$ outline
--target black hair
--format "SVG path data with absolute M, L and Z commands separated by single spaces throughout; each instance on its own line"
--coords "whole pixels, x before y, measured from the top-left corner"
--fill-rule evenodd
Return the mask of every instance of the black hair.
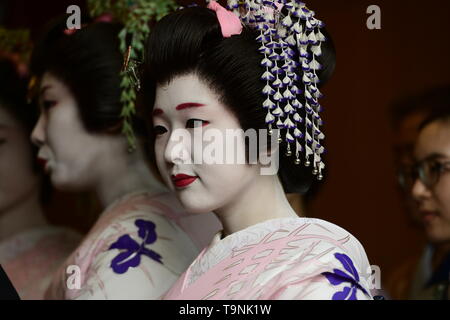
M 239 121 L 243 130 L 252 129 L 268 129 L 265 120 L 266 112 L 261 106 L 264 100 L 262 93 L 264 82 L 259 79 L 264 71 L 260 64 L 262 58 L 258 50 L 259 45 L 256 40 L 257 34 L 255 30 L 245 27 L 240 35 L 235 35 L 224 39 L 215 11 L 197 6 L 180 10 L 166 16 L 155 25 L 148 39 L 143 81 L 143 105 L 147 108 L 144 112 L 147 119 L 151 119 L 150 114 L 153 107 L 157 85 L 167 83 L 175 77 L 190 73 L 194 73 L 214 91 L 218 94 L 222 103 L 230 108 Z M 314 179 L 311 168 L 295 164 L 293 156 L 285 156 L 286 142 L 280 143 L 280 161 L 278 174 L 282 183 L 285 192 L 305 193 Z M 321 86 L 327 81 L 333 72 L 335 64 L 335 52 L 333 44 L 325 30 L 324 32 L 328 39 L 322 46 L 323 55 L 317 60 L 323 67 L 318 73 Z
M 439 87 L 427 92 L 426 97 L 427 99 L 423 101 L 424 105 L 430 107 L 426 116 L 419 126 L 419 130 L 421 130 L 430 123 L 438 121 L 450 121 L 450 86 L 446 87 Z
M 417 113 L 423 114 L 424 119 L 417 129 L 421 128 L 435 118 L 444 117 L 446 111 L 450 110 L 450 85 L 441 85 L 423 91 L 417 94 L 401 98 L 392 104 L 390 118 L 391 116 L 391 124 L 394 129 L 406 118 Z
M 93 22 L 86 17 L 82 18 L 83 27 L 70 34 L 65 34 L 67 15 L 58 19 L 49 24 L 45 33 L 38 42 L 32 55 L 31 66 L 32 73 L 40 78 L 47 71 L 63 82 L 75 97 L 82 121 L 86 129 L 91 132 L 108 133 L 120 133 L 123 119 L 121 116 L 122 104 L 120 100 L 121 92 L 120 84 L 121 80 L 120 74 L 123 63 L 123 56 L 120 51 L 120 45 L 118 35 L 123 26 L 117 23 Z
M 18 71 L 17 63 L 6 57 L 0 57 L 0 79 L 2 79 L 2 84 L 0 87 L 0 107 L 7 111 L 20 125 L 25 132 L 25 137 L 30 137 L 32 131 L 38 119 L 38 112 L 37 108 L 27 101 L 27 97 L 28 75 L 21 75 Z M 49 202 L 51 196 L 52 190 L 49 178 L 43 175 L 42 169 L 36 161 L 38 152 L 38 148 L 29 141 L 31 152 L 30 164 L 34 172 L 43 176 L 42 179 L 40 194 L 41 202 L 45 204 Z
M 11 59 L 4 57 L 0 57 L 0 79 L 2 79 L 2 84 L 0 87 L 0 105 L 11 115 L 17 120 L 26 131 L 27 134 L 30 135 L 37 119 L 37 110 L 34 108 L 30 108 L 26 100 L 27 92 L 28 77 L 20 75 L 17 69 L 17 65 Z

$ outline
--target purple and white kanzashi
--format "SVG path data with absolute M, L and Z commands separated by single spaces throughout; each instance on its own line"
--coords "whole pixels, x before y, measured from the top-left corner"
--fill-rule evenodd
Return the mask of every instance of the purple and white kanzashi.
M 325 137 L 320 128 L 322 121 L 318 113 L 323 110 L 318 100 L 322 95 L 318 88 L 319 79 L 316 72 L 322 67 L 316 58 L 322 54 L 322 43 L 326 40 L 320 29 L 324 26 L 323 22 L 315 18 L 315 12 L 307 8 L 304 2 L 296 0 L 228 0 L 228 9 L 233 11 L 241 19 L 242 23 L 260 32 L 256 40 L 260 43 L 259 51 L 262 55 L 261 65 L 266 69 L 260 78 L 266 83 L 262 92 L 265 98 L 262 108 L 267 109 L 266 122 L 269 127 L 269 135 L 276 129 L 284 129 L 284 139 L 287 144 L 286 156 L 292 155 L 291 149 L 295 149 L 295 163 L 300 164 L 303 157 L 305 166 L 313 166 L 313 173 L 320 181 L 323 177 L 322 172 L 325 166 L 321 157 L 325 150 L 320 141 Z M 278 141 L 282 141 L 283 137 L 279 136 Z

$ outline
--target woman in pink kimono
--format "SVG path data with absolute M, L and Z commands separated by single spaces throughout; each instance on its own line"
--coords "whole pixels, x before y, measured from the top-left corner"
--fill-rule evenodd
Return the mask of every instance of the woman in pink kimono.
M 122 27 L 113 23 L 98 22 L 87 25 L 80 30 L 65 30 L 65 18 L 51 28 L 34 50 L 32 60 L 32 71 L 40 80 L 38 97 L 41 111 L 39 119 L 32 134 L 32 140 L 39 148 L 38 157 L 45 163 L 45 167 L 55 187 L 64 190 L 93 190 L 97 195 L 104 209 L 93 227 L 55 275 L 46 297 L 50 299 L 156 299 L 165 293 L 196 256 L 205 238 L 194 237 L 197 233 L 212 236 L 217 229 L 216 220 L 210 220 L 209 229 L 198 225 L 194 228 L 177 201 L 159 181 L 147 165 L 142 144 L 138 144 L 137 149 L 130 152 L 126 137 L 121 134 L 122 120 L 120 94 L 120 74 L 123 58 L 119 50 L 118 34 Z M 142 134 L 136 121 L 136 132 Z
M 319 219 L 299 218 L 286 199 L 285 192 L 304 193 L 316 177 L 322 180 L 324 165 L 321 159 L 323 148 L 319 142 L 324 137 L 320 129 L 319 81 L 322 86 L 333 72 L 335 55 L 331 40 L 325 40 L 323 25 L 302 2 L 289 2 L 284 5 L 270 1 L 250 0 L 240 4 L 235 0 L 228 3 L 234 14 L 212 1 L 207 8 L 192 7 L 180 10 L 163 18 L 153 29 L 147 44 L 146 70 L 143 89 L 148 118 L 152 123 L 156 162 L 165 182 L 176 194 L 187 211 L 200 215 L 213 211 L 225 227 L 200 254 L 166 295 L 164 299 L 371 299 L 370 266 L 363 247 L 356 238 L 343 228 Z
M 0 89 L 0 263 L 16 289 L 21 299 L 42 299 L 53 274 L 59 266 L 77 245 L 81 238 L 77 233 L 66 228 L 50 225 L 45 216 L 43 206 L 43 201 L 47 196 L 48 191 L 43 180 L 43 174 L 35 158 L 36 153 L 29 139 L 32 128 L 37 118 L 37 114 L 26 101 L 27 75 L 20 72 L 21 68 L 9 56 L 0 54 L 0 78 L 2 82 Z

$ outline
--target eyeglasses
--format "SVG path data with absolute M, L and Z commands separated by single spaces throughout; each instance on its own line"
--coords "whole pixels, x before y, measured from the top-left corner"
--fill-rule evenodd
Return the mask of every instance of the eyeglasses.
M 404 189 L 409 191 L 412 187 L 418 178 L 428 189 L 432 188 L 436 185 L 443 173 L 450 171 L 450 161 L 441 162 L 435 159 L 426 159 L 409 166 L 405 166 L 400 169 L 398 173 L 398 181 L 400 185 Z

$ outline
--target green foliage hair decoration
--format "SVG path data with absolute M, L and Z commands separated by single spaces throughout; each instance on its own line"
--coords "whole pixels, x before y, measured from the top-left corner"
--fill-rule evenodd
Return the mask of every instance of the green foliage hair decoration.
M 120 49 L 124 56 L 124 64 L 121 73 L 121 102 L 123 105 L 121 116 L 123 119 L 122 132 L 127 138 L 130 152 L 136 148 L 136 138 L 133 130 L 132 119 L 136 112 L 135 104 L 136 96 L 136 91 L 140 90 L 139 65 L 142 63 L 144 55 L 144 43 L 150 31 L 149 24 L 150 21 L 157 21 L 172 11 L 177 7 L 175 0 L 88 0 L 88 5 L 91 17 L 95 17 L 108 13 L 124 25 L 124 28 L 119 32 Z

